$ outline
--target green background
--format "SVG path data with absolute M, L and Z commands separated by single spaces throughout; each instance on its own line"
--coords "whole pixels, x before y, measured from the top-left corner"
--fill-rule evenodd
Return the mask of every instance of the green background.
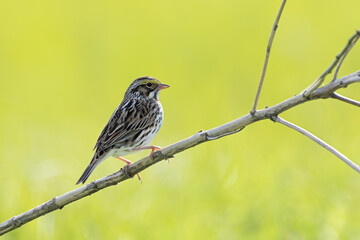
M 251 108 L 260 76 L 270 31 L 281 1 L 206 1 L 202 0 L 180 1 L 47 1 L 43 0 L 27 1 L 1 0 L 0 7 L 0 222 L 75 188 L 75 184 L 92 157 L 92 149 L 100 132 L 121 100 L 126 89 L 133 79 L 146 74 L 172 86 L 159 95 L 166 113 L 163 127 L 152 143 L 164 147 L 194 134 L 200 130 L 212 128 L 247 114 Z M 6 235 L 3 239 L 360 239 L 360 175 L 315 143 L 290 129 L 267 120 L 247 127 L 240 133 L 195 147 L 177 155 L 168 165 L 165 160 L 141 173 L 143 184 L 134 178 L 69 205 L 64 208 L 33 221 Z M 290 1 L 286 5 L 274 43 L 259 108 L 271 106 L 299 93 L 315 80 L 330 64 L 360 24 L 358 0 Z M 305 128 L 334 146 L 355 162 L 360 163 L 359 108 L 334 100 L 319 100 L 293 108 L 280 116 Z M 89 180 L 94 180 L 115 172 L 124 164 L 111 157 L 97 167 Z M 340 71 L 340 76 L 359 70 L 360 46 L 355 46 Z M 360 86 L 356 84 L 338 92 L 359 100 Z M 127 157 L 134 162 L 150 152 L 146 151 Z

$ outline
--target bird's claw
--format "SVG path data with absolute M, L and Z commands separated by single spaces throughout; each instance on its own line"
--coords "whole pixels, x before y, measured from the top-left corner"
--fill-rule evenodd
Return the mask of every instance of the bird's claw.
M 154 152 L 161 150 L 162 150 L 162 148 L 157 146 L 152 146 L 151 150 L 152 150 L 149 156 L 153 161 L 153 156 Z
M 151 148 L 152 150 L 149 156 L 151 160 L 152 159 L 153 161 L 153 154 L 157 151 L 163 150 L 161 149 L 163 148 L 156 146 L 154 146 Z M 165 160 L 169 163 L 170 162 L 169 158 L 165 158 Z
M 123 168 L 126 173 L 126 174 L 130 176 L 127 172 L 127 168 L 128 168 L 131 163 L 132 165 L 132 162 L 128 160 L 121 157 L 116 157 L 119 159 L 125 162 L 126 163 L 128 164 L 123 167 Z M 137 175 L 138 178 L 141 182 L 142 184 L 142 179 L 140 175 L 139 174 L 138 172 Z

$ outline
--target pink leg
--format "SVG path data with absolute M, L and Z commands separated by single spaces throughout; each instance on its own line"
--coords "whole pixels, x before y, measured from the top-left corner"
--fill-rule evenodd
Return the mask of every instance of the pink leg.
M 132 162 L 126 159 L 121 157 L 116 157 L 119 159 L 123 161 L 128 164 L 132 164 Z M 142 184 L 142 180 L 139 174 L 137 174 L 138 179 L 141 181 Z
M 151 160 L 154 152 L 162 149 L 161 147 L 155 146 L 148 146 L 144 147 L 141 147 L 133 149 L 136 151 L 139 150 L 151 149 L 152 150 L 150 154 L 150 156 Z
M 157 146 L 148 146 L 144 147 L 137 148 L 133 149 L 136 151 L 137 150 L 141 150 L 150 149 L 152 150 L 149 156 L 152 160 L 153 158 L 153 154 L 154 152 L 162 149 L 161 147 Z M 164 159 L 168 161 L 169 164 L 169 160 L 168 158 Z

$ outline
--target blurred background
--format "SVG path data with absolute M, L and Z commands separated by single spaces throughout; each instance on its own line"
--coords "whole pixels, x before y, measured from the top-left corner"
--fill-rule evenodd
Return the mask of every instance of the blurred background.
M 247 114 L 251 109 L 260 76 L 269 35 L 281 1 L 200 1 L 81 1 L 17 1 L 3 0 L 0 4 L 0 216 L 1 222 L 75 188 L 75 184 L 92 157 L 92 149 L 100 132 L 121 100 L 126 89 L 135 78 L 146 75 L 152 76 L 172 86 L 160 95 L 165 112 L 163 127 L 152 143 L 163 147 L 192 135 L 202 129 L 212 128 Z M 3 237 L 5 239 L 76 239 L 360 239 L 360 175 L 315 143 L 290 129 L 267 120 L 250 125 L 238 134 L 200 145 L 177 155 L 169 164 L 164 161 L 142 172 L 143 185 L 135 178 L 97 193 L 29 223 Z M 271 106 L 299 93 L 315 80 L 331 63 L 360 24 L 359 12 L 360 0 L 290 1 L 286 5 L 274 43 L 259 107 Z M 355 162 L 360 163 L 360 112 L 358 108 L 335 100 L 320 100 L 297 106 L 280 116 L 305 128 L 334 146 Z M 110 157 L 97 168 L 88 180 L 95 180 L 119 170 L 124 164 L 120 161 Z M 345 61 L 339 75 L 344 76 L 360 69 L 360 46 L 356 45 Z M 355 84 L 338 92 L 359 100 L 360 84 Z M 136 161 L 150 152 L 127 156 L 131 161 Z

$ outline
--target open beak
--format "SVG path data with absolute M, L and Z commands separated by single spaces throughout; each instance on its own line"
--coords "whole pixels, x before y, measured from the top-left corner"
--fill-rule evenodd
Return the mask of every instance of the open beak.
M 162 90 L 167 88 L 170 87 L 169 85 L 165 84 L 159 84 L 157 88 L 158 90 Z

